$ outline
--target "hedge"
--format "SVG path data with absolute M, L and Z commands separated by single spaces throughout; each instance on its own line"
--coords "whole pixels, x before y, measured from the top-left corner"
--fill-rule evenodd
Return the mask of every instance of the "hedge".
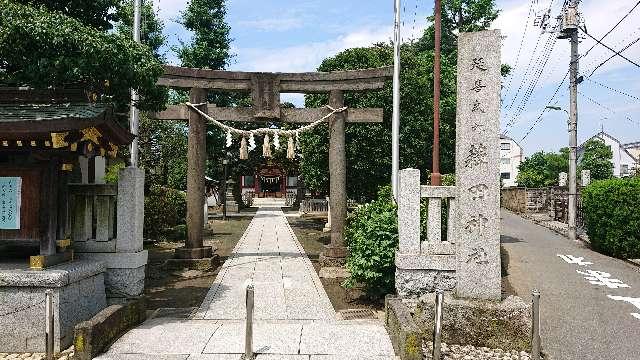
M 613 179 L 594 182 L 582 190 L 582 209 L 588 235 L 594 249 L 606 255 L 627 259 L 634 258 L 640 258 L 640 178 L 628 178 L 624 179 Z

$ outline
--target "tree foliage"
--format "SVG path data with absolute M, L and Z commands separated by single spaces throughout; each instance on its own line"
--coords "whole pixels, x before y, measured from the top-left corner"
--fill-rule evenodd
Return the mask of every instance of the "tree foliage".
M 42 6 L 52 11 L 59 12 L 65 15 L 73 18 L 88 26 L 104 31 L 112 29 L 114 23 L 120 20 L 120 15 L 119 11 L 121 7 L 122 0 L 95 0 L 91 1 L 81 0 L 17 0 L 14 2 L 37 7 Z
M 0 0 L 0 83 L 41 87 L 79 85 L 99 95 L 104 95 L 104 101 L 112 101 L 125 107 L 129 100 L 129 88 L 136 88 L 141 94 L 141 107 L 155 109 L 161 108 L 165 102 L 164 94 L 154 85 L 163 71 L 162 66 L 149 49 L 118 33 L 104 31 L 86 24 L 74 18 L 36 3 L 32 6 L 21 4 L 11 0 Z M 77 10 L 82 15 L 84 10 Z
M 579 169 L 582 170 L 590 170 L 592 180 L 603 180 L 613 178 L 613 165 L 612 161 L 613 155 L 611 148 L 602 141 L 597 139 L 589 139 L 584 145 L 584 152 L 581 158 Z
M 524 160 L 520 165 L 517 180 L 518 185 L 531 188 L 557 185 L 559 172 L 568 172 L 569 160 L 567 148 L 562 148 L 559 153 L 539 151 Z
M 403 45 L 401 49 L 401 94 L 400 167 L 415 167 L 426 173 L 432 166 L 433 116 L 433 44 L 434 30 L 431 25 L 417 42 Z M 347 174 L 349 181 L 347 185 L 348 196 L 357 200 L 365 201 L 374 197 L 379 186 L 389 183 L 391 166 L 391 141 L 392 85 L 389 81 L 381 91 L 366 93 L 346 93 L 345 104 L 350 107 L 376 107 L 384 109 L 384 120 L 382 124 L 347 124 L 346 129 Z M 442 52 L 440 121 L 441 173 L 453 173 L 455 165 L 455 139 L 457 32 L 487 29 L 498 14 L 493 0 L 444 0 L 443 5 L 443 33 Z M 301 168 L 307 186 L 316 191 L 327 191 L 329 182 L 328 170 L 328 135 L 326 125 L 302 136 L 302 146 L 303 156 Z M 363 69 L 393 65 L 393 52 L 391 44 L 378 44 L 372 47 L 349 49 L 324 60 L 317 70 L 324 71 Z M 320 107 L 328 103 L 327 95 L 311 95 L 306 97 L 305 106 L 310 107 Z
M 182 23 L 186 29 L 193 32 L 193 39 L 188 43 L 184 44 L 176 50 L 183 66 L 190 67 L 216 69 L 224 69 L 231 59 L 230 46 L 231 39 L 229 38 L 230 29 L 229 25 L 225 22 L 226 9 L 224 0 L 191 0 L 188 5 L 185 11 L 181 13 L 182 17 Z
M 165 61 L 165 56 L 160 53 L 160 48 L 166 43 L 166 37 L 163 33 L 164 29 L 164 23 L 157 15 L 153 7 L 153 2 L 149 1 L 142 1 L 141 12 L 140 38 L 141 42 L 151 48 L 156 58 L 161 61 Z M 132 32 L 134 11 L 133 6 L 133 0 L 128 0 L 119 8 L 118 16 L 120 20 L 116 26 L 116 30 L 127 38 L 131 38 L 133 36 Z

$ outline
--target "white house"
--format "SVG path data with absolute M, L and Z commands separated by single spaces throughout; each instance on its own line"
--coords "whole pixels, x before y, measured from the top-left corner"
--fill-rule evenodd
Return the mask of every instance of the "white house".
M 635 142 L 631 143 L 623 144 L 623 146 L 636 160 L 640 161 L 640 142 Z M 640 168 L 637 163 L 636 168 L 636 169 Z
M 517 186 L 516 180 L 519 171 L 518 168 L 523 159 L 523 152 L 521 146 L 511 138 L 501 134 L 500 139 L 500 170 L 503 187 L 510 187 Z
M 638 158 L 633 155 L 634 144 L 628 144 L 624 145 L 614 137 L 603 131 L 593 136 L 579 146 L 577 150 L 578 162 L 580 162 L 584 153 L 584 146 L 586 142 L 592 139 L 597 139 L 604 142 L 612 151 L 613 155 L 612 159 L 613 167 L 613 175 L 616 177 L 622 177 L 629 176 L 635 173 L 638 165 Z M 639 143 L 635 143 L 635 149 L 640 148 Z

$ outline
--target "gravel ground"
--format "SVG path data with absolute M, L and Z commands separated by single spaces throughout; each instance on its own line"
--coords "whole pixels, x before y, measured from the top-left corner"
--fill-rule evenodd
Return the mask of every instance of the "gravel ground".
M 35 360 L 45 360 L 45 353 L 0 353 L 0 360 L 16 359 Z M 61 360 L 72 360 L 74 357 L 74 349 L 72 345 L 71 347 L 58 354 L 54 355 L 54 359 Z
M 448 345 L 443 343 L 441 349 L 442 360 L 530 360 L 530 354 L 526 352 L 508 351 L 500 349 L 492 349 L 485 347 L 481 347 L 454 345 Z M 433 360 L 432 356 L 433 346 L 431 342 L 425 342 L 423 345 L 423 350 L 426 360 Z

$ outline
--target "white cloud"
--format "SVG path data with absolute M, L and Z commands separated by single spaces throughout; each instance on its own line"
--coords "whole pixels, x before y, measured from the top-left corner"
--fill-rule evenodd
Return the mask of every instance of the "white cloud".
M 316 42 L 280 48 L 237 48 L 238 62 L 231 67 L 235 69 L 249 71 L 286 72 L 314 71 L 324 58 L 334 55 L 343 50 L 348 48 L 369 46 L 375 43 L 389 41 L 392 37 L 392 26 L 362 28 L 339 36 L 328 41 Z
M 304 22 L 298 17 L 287 17 L 283 18 L 279 18 L 251 20 L 246 20 L 238 22 L 238 26 L 246 27 L 266 31 L 285 31 L 294 29 L 298 29 L 304 26 Z

